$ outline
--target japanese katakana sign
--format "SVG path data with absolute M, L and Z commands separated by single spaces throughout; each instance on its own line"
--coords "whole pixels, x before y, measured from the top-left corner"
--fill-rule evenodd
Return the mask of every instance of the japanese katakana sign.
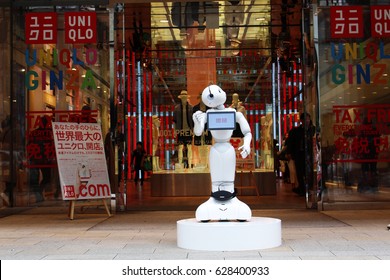
M 65 43 L 70 44 L 77 44 L 96 43 L 97 39 L 97 17 L 95 12 L 66 12 L 64 15 L 64 29 Z M 58 17 L 56 12 L 49 12 L 41 13 L 33 12 L 31 13 L 26 13 L 25 18 L 25 40 L 26 44 L 57 44 L 57 37 L 58 32 L 57 27 L 58 24 L 57 19 Z
M 363 29 L 363 23 L 364 25 L 363 16 L 363 10 L 361 6 L 332 6 L 330 9 L 330 29 L 332 38 L 362 38 L 364 34 Z
M 364 38 L 364 23 L 365 25 L 363 10 L 363 6 L 332 6 L 330 9 L 330 32 L 331 38 L 336 39 L 359 38 Z M 377 5 L 370 7 L 371 37 L 380 38 L 390 37 L 390 5 Z
M 26 13 L 25 20 L 25 40 L 26 44 L 57 44 L 57 13 L 53 12 L 47 12 L 45 13 Z

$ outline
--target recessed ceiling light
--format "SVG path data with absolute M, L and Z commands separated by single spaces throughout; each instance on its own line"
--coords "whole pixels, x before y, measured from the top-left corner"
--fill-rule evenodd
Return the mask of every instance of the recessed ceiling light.
M 365 96 L 360 97 L 363 99 L 364 99 L 367 97 Z
M 358 101 L 355 100 L 351 102 L 355 103 Z
M 361 88 L 362 87 L 357 87 L 357 90 L 360 90 Z
M 257 20 L 255 21 L 260 21 L 265 20 L 265 17 L 259 17 L 255 19 Z
M 170 22 L 166 19 L 163 19 L 158 22 L 162 23 L 166 23 Z

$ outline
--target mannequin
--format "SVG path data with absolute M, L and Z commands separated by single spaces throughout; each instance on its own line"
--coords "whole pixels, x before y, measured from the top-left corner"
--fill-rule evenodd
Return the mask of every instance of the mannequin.
M 159 138 L 160 120 L 157 115 L 153 115 L 152 118 L 152 161 L 153 171 L 157 171 L 161 170 L 159 160 Z
M 263 149 L 267 151 L 270 151 L 273 145 L 272 144 L 272 138 L 272 116 L 270 113 L 262 117 L 261 118 L 261 132 L 263 140 Z
M 241 104 L 243 103 L 239 100 L 239 96 L 237 93 L 233 93 L 232 98 L 232 105 L 229 107 L 234 109 L 238 112 L 241 112 L 245 118 L 246 120 L 247 118 L 246 110 L 245 107 Z M 233 137 L 238 137 L 242 138 L 243 136 L 241 129 L 239 124 L 237 124 L 236 128 L 233 132 L 232 138 Z
M 264 160 L 264 167 L 268 169 L 273 169 L 273 162 L 271 159 L 271 151 L 273 146 L 272 125 L 273 121 L 272 120 L 272 114 L 268 113 L 267 115 L 261 117 L 261 140 L 262 156 Z
M 247 204 L 237 199 L 234 188 L 236 159 L 236 153 L 230 141 L 233 132 L 232 128 L 222 128 L 221 122 L 218 122 L 218 118 L 223 119 L 231 127 L 235 123 L 231 123 L 234 119 L 231 118 L 231 114 L 235 115 L 235 120 L 241 127 L 244 137 L 244 144 L 238 148 L 243 159 L 250 155 L 252 136 L 249 124 L 241 112 L 237 112 L 232 108 L 225 108 L 224 104 L 226 100 L 226 94 L 218 85 L 210 85 L 203 90 L 202 99 L 205 104 L 211 108 L 206 112 L 198 111 L 193 114 L 194 124 L 194 135 L 201 135 L 209 118 L 213 115 L 217 116 L 217 121 L 208 123 L 208 129 L 210 129 L 214 142 L 210 150 L 209 162 L 212 186 L 211 198 L 199 206 L 196 211 L 196 220 L 204 222 L 215 220 L 223 221 L 235 219 L 242 221 L 247 221 L 251 219 L 251 211 Z
M 177 168 L 180 169 L 184 167 L 187 168 L 189 167 L 189 163 L 192 159 L 192 151 L 191 147 L 192 143 L 192 136 L 193 122 L 192 118 L 193 108 L 188 102 L 188 96 L 186 90 L 182 90 L 178 98 L 181 99 L 181 103 L 175 106 L 174 115 L 175 133 L 178 146 L 178 159 Z
M 242 103 L 239 99 L 239 95 L 237 93 L 233 93 L 232 98 L 232 105 L 229 107 L 236 109 L 237 112 L 241 112 L 247 120 L 246 108 L 242 105 Z
M 193 162 L 197 169 L 205 171 L 207 169 L 208 163 L 208 157 L 210 145 L 212 144 L 212 136 L 210 132 L 206 129 L 203 132 L 200 136 L 194 135 L 193 158 Z M 199 111 L 205 112 L 210 108 L 206 106 L 202 100 L 201 95 L 201 93 L 198 98 L 199 98 L 199 102 L 198 104 L 194 106 L 193 110 L 194 112 Z

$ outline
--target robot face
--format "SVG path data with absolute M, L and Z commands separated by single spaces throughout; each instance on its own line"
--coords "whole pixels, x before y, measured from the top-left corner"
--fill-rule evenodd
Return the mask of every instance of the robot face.
M 219 86 L 215 85 L 210 85 L 203 90 L 202 95 L 202 100 L 205 105 L 209 107 L 214 108 L 218 107 L 219 105 L 223 105 L 226 101 L 226 94 Z

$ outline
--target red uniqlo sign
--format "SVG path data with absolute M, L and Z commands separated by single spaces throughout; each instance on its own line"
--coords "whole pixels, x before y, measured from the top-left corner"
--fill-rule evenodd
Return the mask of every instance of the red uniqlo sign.
M 372 6 L 371 9 L 371 33 L 372 37 L 377 37 L 375 38 L 384 37 L 390 37 L 390 8 L 389 4 L 384 6 Z
M 363 31 L 363 10 L 361 6 L 334 6 L 330 8 L 330 22 L 331 38 L 362 38 L 364 34 Z
M 25 40 L 26 44 L 57 44 L 57 14 L 54 12 L 48 12 L 46 13 L 26 13 L 25 20 Z
M 96 13 L 92 12 L 68 12 L 64 13 L 65 21 L 65 43 L 75 44 L 76 43 L 96 43 Z

